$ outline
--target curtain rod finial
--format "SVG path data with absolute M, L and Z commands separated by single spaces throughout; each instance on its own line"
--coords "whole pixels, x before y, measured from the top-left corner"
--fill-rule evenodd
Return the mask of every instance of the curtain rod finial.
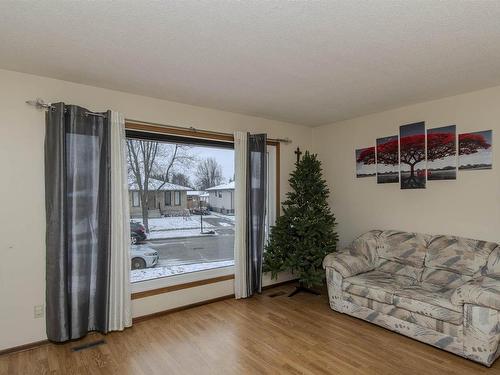
M 34 106 L 39 109 L 44 109 L 50 107 L 51 105 L 50 103 L 46 103 L 43 99 L 39 98 L 35 99 L 37 100 L 29 100 L 25 102 L 28 104 Z

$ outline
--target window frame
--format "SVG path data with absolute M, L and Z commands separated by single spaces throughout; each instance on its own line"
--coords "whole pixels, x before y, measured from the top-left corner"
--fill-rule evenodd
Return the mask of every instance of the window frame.
M 173 191 L 174 193 L 174 206 L 181 206 L 181 191 Z
M 131 120 L 125 120 L 126 137 L 128 138 L 183 143 L 195 143 L 201 146 L 207 145 L 217 146 L 234 149 L 234 136 L 230 134 L 207 132 L 199 130 L 184 129 L 152 124 L 135 122 Z M 187 283 L 199 282 L 201 284 L 204 282 L 220 276 L 234 275 L 234 266 L 229 266 L 177 275 L 169 276 L 132 283 L 131 287 L 132 293 L 132 298 L 144 298 L 137 293 L 142 293 L 146 291 L 157 292 L 161 294 L 163 289 L 167 286 L 181 286 Z M 280 141 L 268 140 L 267 146 L 275 146 L 275 190 L 274 194 L 275 200 L 275 216 L 280 216 Z
M 164 193 L 164 205 L 169 207 L 172 206 L 172 201 L 171 192 L 170 190 L 166 190 Z M 167 201 L 167 197 L 168 195 L 168 199 Z

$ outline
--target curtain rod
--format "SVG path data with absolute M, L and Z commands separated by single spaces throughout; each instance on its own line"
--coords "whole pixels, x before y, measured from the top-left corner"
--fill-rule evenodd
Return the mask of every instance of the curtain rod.
M 53 103 L 47 103 L 42 99 L 38 98 L 35 100 L 30 100 L 26 101 L 26 105 L 27 104 L 34 106 L 38 109 L 42 109 L 46 110 L 56 108 L 51 104 Z M 86 115 L 94 116 L 98 117 L 105 118 L 108 116 L 101 114 L 103 113 L 97 113 L 88 111 L 84 113 Z
M 186 127 L 172 125 L 166 124 L 162 124 L 147 122 L 139 121 L 141 120 L 126 119 L 126 121 L 140 124 L 149 125 L 153 125 L 173 128 L 185 130 L 190 130 L 194 132 L 199 132 L 208 133 L 216 135 L 232 136 L 233 134 L 221 132 L 206 130 L 198 129 L 192 126 Z M 42 98 L 38 98 L 35 100 L 29 100 L 25 102 L 28 104 L 34 106 L 38 109 L 45 109 L 45 110 L 54 108 L 51 103 L 46 103 Z M 288 144 L 293 142 L 288 138 L 268 138 L 269 142 L 270 141 L 278 142 Z M 86 115 L 90 115 L 99 117 L 106 118 L 106 116 L 100 113 L 86 112 Z
M 127 122 L 145 125 L 149 125 L 165 127 L 182 130 L 189 130 L 194 133 L 199 132 L 211 134 L 216 135 L 229 136 L 233 136 L 233 134 L 208 130 L 200 129 L 196 128 L 192 126 L 179 126 L 167 124 L 154 123 L 131 119 L 126 118 L 125 121 Z M 268 141 L 271 141 L 289 144 L 293 142 L 288 138 L 267 138 Z

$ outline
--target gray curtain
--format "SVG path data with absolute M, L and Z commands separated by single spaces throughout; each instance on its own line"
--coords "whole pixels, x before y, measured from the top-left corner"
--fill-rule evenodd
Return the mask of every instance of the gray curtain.
M 45 164 L 46 224 L 46 325 L 48 340 L 59 342 L 79 338 L 94 330 L 106 333 L 108 328 L 109 259 L 110 247 L 110 113 L 102 113 L 103 117 L 89 115 L 86 109 L 76 106 L 57 103 L 46 113 Z
M 265 236 L 265 222 L 266 208 L 267 186 L 267 139 L 266 134 L 248 135 L 248 159 L 247 192 L 248 238 L 247 287 L 249 296 L 256 292 L 260 293 L 262 289 L 262 264 Z

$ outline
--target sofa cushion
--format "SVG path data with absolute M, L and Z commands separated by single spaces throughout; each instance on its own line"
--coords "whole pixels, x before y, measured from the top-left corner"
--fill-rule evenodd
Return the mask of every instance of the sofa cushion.
M 413 267 L 413 266 L 389 260 L 381 259 L 376 269 L 379 271 L 395 275 L 404 276 L 412 278 L 416 280 L 420 280 L 424 268 Z
M 357 305 L 368 308 L 380 313 L 395 317 L 402 320 L 419 325 L 419 326 L 462 339 L 463 335 L 463 324 L 454 324 L 423 315 L 410 311 L 377 301 L 372 300 L 345 292 L 343 296 L 344 300 Z
M 381 233 L 378 238 L 378 243 L 377 250 L 379 258 L 396 262 L 418 268 L 422 268 L 423 266 L 427 250 L 427 244 L 431 237 L 431 236 L 422 234 L 388 230 L 386 230 Z
M 464 284 L 473 278 L 470 276 L 464 275 L 457 273 L 445 270 L 435 269 L 429 268 L 425 268 L 422 275 L 422 284 L 429 284 L 447 288 L 450 289 L 454 289 Z
M 342 286 L 343 290 L 352 294 L 368 298 L 374 300 L 390 304 L 393 303 L 394 292 L 398 289 L 405 286 L 415 285 L 417 283 L 414 279 L 402 276 L 389 274 L 375 270 L 373 271 L 361 274 L 344 279 Z
M 415 285 L 406 287 L 395 291 L 394 300 L 394 305 L 401 308 L 440 320 L 454 324 L 461 324 L 463 321 L 463 310 L 462 306 L 457 306 L 451 303 L 450 298 L 454 289 L 439 288 L 438 286 L 424 285 Z
M 490 254 L 497 245 L 495 243 L 458 237 L 452 236 L 443 236 L 433 236 L 429 243 L 427 255 L 425 259 L 425 266 L 429 268 L 440 269 L 471 276 L 478 272 L 486 263 Z

